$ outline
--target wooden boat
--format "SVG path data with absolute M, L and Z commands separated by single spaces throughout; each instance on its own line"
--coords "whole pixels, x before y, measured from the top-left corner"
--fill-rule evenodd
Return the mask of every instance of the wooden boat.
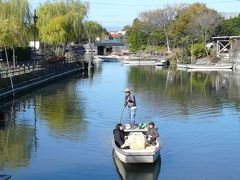
M 121 161 L 119 159 L 113 151 L 113 161 L 116 169 L 120 177 L 120 178 L 125 180 L 128 179 L 147 180 L 154 180 L 158 179 L 160 173 L 161 165 L 161 159 L 159 158 L 160 159 L 155 161 L 157 162 L 150 164 L 128 164 L 124 163 Z
M 234 70 L 232 69 L 203 69 L 199 68 L 201 69 L 185 69 L 185 71 L 190 72 L 231 72 Z M 179 70 L 178 68 L 177 70 Z
M 233 65 L 229 64 L 177 64 L 177 68 L 181 68 L 194 69 L 233 69 Z
M 177 68 L 187 68 L 188 66 L 188 64 L 177 64 Z
M 97 56 L 93 56 L 93 60 L 96 62 L 100 62 L 104 60 L 102 59 L 101 58 Z
M 156 63 L 156 61 L 154 60 L 142 60 L 138 59 L 140 60 L 125 60 L 122 62 L 126 65 L 150 65 L 154 66 Z
M 158 66 L 169 66 L 170 64 L 169 60 L 167 59 L 162 59 L 158 61 L 157 61 L 155 65 Z
M 100 59 L 104 62 L 117 62 L 118 60 L 115 55 L 108 55 L 104 56 L 98 55 L 96 56 L 95 57 L 95 58 L 99 58 Z
M 158 158 L 159 160 L 160 152 L 160 140 L 161 139 L 157 138 L 155 146 L 151 145 L 146 148 L 141 150 L 123 149 L 119 148 L 116 144 L 114 139 L 113 138 L 112 144 L 114 152 L 116 155 L 122 162 L 127 163 L 154 163 Z M 125 129 L 124 132 L 128 135 L 133 132 L 141 132 L 146 135 L 147 129 L 140 129 L 136 128 L 138 129 Z
M 232 69 L 233 67 L 233 65 L 225 64 L 221 64 L 223 65 L 219 64 L 215 64 L 211 65 L 212 64 L 208 65 L 194 64 L 191 64 L 187 65 L 187 68 L 190 69 Z

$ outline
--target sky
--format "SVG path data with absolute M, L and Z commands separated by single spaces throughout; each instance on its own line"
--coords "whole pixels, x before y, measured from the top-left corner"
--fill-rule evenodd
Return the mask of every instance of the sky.
M 90 7 L 87 20 L 91 20 L 96 21 L 102 25 L 109 30 L 120 30 L 123 26 L 131 24 L 134 19 L 138 16 L 140 12 L 148 11 L 153 9 L 162 8 L 166 5 L 171 5 L 183 3 L 187 3 L 190 4 L 196 2 L 205 3 L 208 7 L 216 10 L 219 12 L 236 12 L 240 13 L 240 0 L 200 0 L 198 1 L 192 0 L 137 0 L 89 0 L 87 1 L 83 0 L 83 2 L 89 2 Z M 34 9 L 41 3 L 45 2 L 47 0 L 32 0 L 30 1 L 32 9 Z

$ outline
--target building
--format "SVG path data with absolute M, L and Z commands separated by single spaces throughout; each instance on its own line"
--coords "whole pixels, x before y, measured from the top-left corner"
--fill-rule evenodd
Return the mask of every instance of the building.
M 229 19 L 234 18 L 239 16 L 239 12 L 220 12 L 220 16 L 221 14 L 224 19 Z
M 120 39 L 124 36 L 126 32 L 124 31 L 108 31 L 109 37 L 109 39 Z

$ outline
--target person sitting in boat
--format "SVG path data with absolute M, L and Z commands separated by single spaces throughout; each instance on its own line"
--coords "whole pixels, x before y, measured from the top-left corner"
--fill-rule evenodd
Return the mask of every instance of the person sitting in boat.
M 150 121 L 148 130 L 147 135 L 147 140 L 148 144 L 155 145 L 156 145 L 156 138 L 159 137 L 159 134 L 156 128 L 155 129 L 155 125 L 154 122 L 151 122 Z
M 132 128 L 134 128 L 135 124 L 135 120 L 136 112 L 137 109 L 135 96 L 132 94 L 130 89 L 128 88 L 127 88 L 124 90 L 125 94 L 125 98 L 124 107 L 126 107 L 127 105 L 129 112 L 128 119 L 130 122 Z
M 121 124 L 117 124 L 115 129 L 113 130 L 114 138 L 116 144 L 120 149 L 120 147 L 123 148 L 125 147 L 124 143 L 125 143 L 124 126 Z

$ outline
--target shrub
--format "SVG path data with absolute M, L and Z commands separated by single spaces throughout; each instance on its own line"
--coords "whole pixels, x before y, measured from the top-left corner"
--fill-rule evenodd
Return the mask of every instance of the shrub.
M 200 58 L 206 56 L 206 52 L 205 45 L 204 43 L 195 43 L 197 44 L 193 44 L 190 48 L 190 50 L 194 59 Z

